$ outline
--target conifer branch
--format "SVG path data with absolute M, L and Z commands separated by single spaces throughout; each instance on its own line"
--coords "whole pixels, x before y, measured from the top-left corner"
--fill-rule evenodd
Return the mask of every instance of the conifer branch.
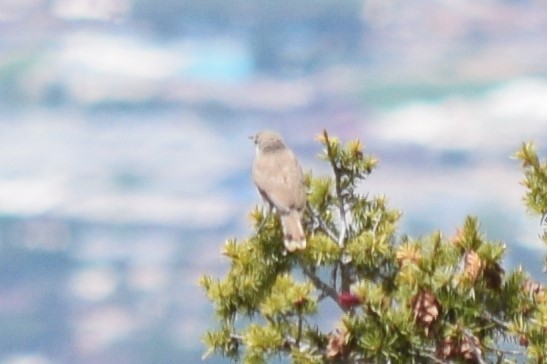
M 518 350 L 514 350 L 502 349 L 498 347 L 488 346 L 490 345 L 485 345 L 487 348 L 495 352 L 499 355 L 500 353 L 503 357 L 504 353 L 506 355 L 520 356 L 524 356 L 526 354 L 523 352 Z
M 330 297 L 341 307 L 338 299 L 338 295 L 336 290 L 328 284 L 324 282 L 313 272 L 307 267 L 303 267 L 303 272 L 305 276 L 309 278 L 316 288 L 320 290 L 325 294 Z
M 340 167 L 336 164 L 335 157 L 334 153 L 333 153 L 328 134 L 324 129 L 323 134 L 327 148 L 327 155 L 333 170 L 335 177 L 335 189 L 338 201 L 338 206 L 340 217 L 342 224 L 339 235 L 338 240 L 339 246 L 343 248 L 345 244 L 346 235 L 348 227 L 347 222 L 345 204 L 345 199 L 342 192 L 341 179 L 341 171 Z
M 482 353 L 481 351 L 475 343 L 476 338 L 468 329 L 464 329 L 463 332 L 466 337 L 474 355 L 474 359 L 480 364 L 486 364 L 486 363 L 482 357 Z
M 346 235 L 348 231 L 348 225 L 345 204 L 345 198 L 343 194 L 341 176 L 342 172 L 341 167 L 337 165 L 335 156 L 333 152 L 327 131 L 324 129 L 323 134 L 327 148 L 327 155 L 335 176 L 335 189 L 338 202 L 338 206 L 341 222 L 340 233 L 338 237 L 338 245 L 343 249 L 346 243 Z M 341 285 L 341 291 L 349 291 L 350 285 L 350 276 L 348 268 L 343 260 L 340 267 Z M 344 255 L 342 259 L 344 260 Z
M 297 331 L 297 335 L 295 339 L 295 345 L 296 347 L 300 347 L 300 342 L 302 334 L 303 318 L 302 313 L 300 312 L 298 312 Z
M 308 212 L 309 210 L 314 226 L 318 226 L 330 239 L 337 243 L 338 243 L 339 240 L 335 233 L 328 227 L 324 221 L 319 215 L 319 213 L 312 208 L 309 204 L 307 204 Z
M 230 334 L 230 338 L 239 342 L 239 343 L 243 343 L 244 339 L 245 338 L 241 335 L 235 334 L 231 333 L 233 334 Z
M 330 283 L 331 287 L 333 287 L 336 291 L 336 282 L 337 278 L 338 264 L 335 264 L 331 271 Z
M 510 330 L 511 326 L 507 323 L 495 317 L 488 312 L 484 312 L 482 316 L 485 319 L 494 323 L 503 328 L 507 330 Z

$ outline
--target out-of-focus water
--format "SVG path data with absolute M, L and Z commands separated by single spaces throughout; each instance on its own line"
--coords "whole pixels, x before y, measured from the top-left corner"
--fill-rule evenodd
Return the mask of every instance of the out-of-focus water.
M 539 280 L 544 248 L 538 239 L 539 219 L 528 215 L 521 202 L 523 191 L 518 163 L 509 158 L 525 140 L 535 140 L 543 155 L 547 155 L 547 59 L 544 30 L 547 18 L 539 3 L 449 1 L 439 5 L 417 0 L 410 6 L 395 1 L 301 2 L 257 2 L 252 6 L 219 2 L 164 2 L 161 7 L 151 1 L 50 1 L 4 1 L 0 8 L 0 364 L 96 363 L 194 363 L 201 357 L 200 334 L 213 323 L 212 310 L 196 283 L 201 273 L 222 274 L 227 267 L 219 252 L 226 237 L 243 237 L 250 232 L 247 213 L 259 200 L 249 177 L 254 148 L 247 137 L 264 127 L 279 130 L 307 168 L 318 174 L 329 173 L 328 166 L 314 157 L 321 151 L 314 138 L 324 128 L 343 139 L 361 138 L 367 150 L 380 158 L 380 167 L 361 188 L 366 193 L 387 195 L 391 205 L 404 211 L 400 231 L 417 237 L 438 229 L 450 236 L 469 213 L 479 217 L 487 237 L 507 242 L 509 266 L 521 264 Z

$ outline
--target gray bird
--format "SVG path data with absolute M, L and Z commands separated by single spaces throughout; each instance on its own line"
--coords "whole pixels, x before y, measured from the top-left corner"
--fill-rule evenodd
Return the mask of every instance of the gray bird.
M 306 249 L 306 239 L 301 221 L 306 203 L 306 192 L 304 182 L 304 175 L 300 164 L 292 151 L 288 148 L 279 133 L 271 131 L 261 131 L 253 138 L 256 145 L 256 155 L 253 165 L 252 174 L 254 182 L 263 198 L 269 205 L 270 209 L 274 206 L 280 217 L 283 228 L 285 248 L 291 252 Z

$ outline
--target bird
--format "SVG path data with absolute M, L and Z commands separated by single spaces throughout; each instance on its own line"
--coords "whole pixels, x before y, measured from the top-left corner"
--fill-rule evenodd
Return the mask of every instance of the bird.
M 304 181 L 304 174 L 300 163 L 293 152 L 288 148 L 280 134 L 274 131 L 265 130 L 258 133 L 252 137 L 256 146 L 256 155 L 253 163 L 252 172 L 253 181 L 264 201 L 268 203 L 270 210 L 275 209 L 281 220 L 284 237 L 284 245 L 287 251 L 292 252 L 306 249 L 306 237 L 302 225 L 302 219 L 306 203 L 306 189 Z

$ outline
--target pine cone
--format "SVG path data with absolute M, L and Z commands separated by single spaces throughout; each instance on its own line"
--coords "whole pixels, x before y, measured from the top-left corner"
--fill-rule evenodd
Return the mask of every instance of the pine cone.
M 527 279 L 524 284 L 523 287 L 523 292 L 532 297 L 539 303 L 543 302 L 546 298 L 546 295 L 544 287 L 540 283 Z
M 457 229 L 455 233 L 450 239 L 450 243 L 454 245 L 455 246 L 459 247 L 462 252 L 463 250 L 462 243 L 464 238 L 464 234 L 463 230 L 459 229 Z
M 540 283 L 527 279 L 524 284 L 523 289 L 526 294 L 529 294 L 534 295 L 540 293 L 542 290 L 542 286 Z
M 438 343 L 436 351 L 436 357 L 442 360 L 453 358 L 457 353 L 456 347 L 456 343 L 453 337 L 447 337 L 442 340 L 442 341 Z
M 492 265 L 486 266 L 484 269 L 484 277 L 486 280 L 486 285 L 488 288 L 497 290 L 501 288 L 503 276 L 505 272 L 497 262 Z
M 298 297 L 297 299 L 293 301 L 293 303 L 294 307 L 298 310 L 300 310 L 305 306 L 308 301 L 307 297 Z
M 460 354 L 463 359 L 476 361 L 479 358 L 476 356 L 482 356 L 482 351 L 480 346 L 480 342 L 476 336 L 467 336 L 467 335 L 462 338 L 459 349 Z
M 523 334 L 522 333 L 519 337 L 519 343 L 521 346 L 528 347 L 529 343 L 529 340 L 527 336 Z
M 541 291 L 537 293 L 536 298 L 536 302 L 538 303 L 542 303 L 546 301 L 547 299 L 547 294 L 545 289 L 542 289 Z
M 344 355 L 345 349 L 345 340 L 346 332 L 344 331 L 336 330 L 336 334 L 329 334 L 329 341 L 326 350 L 326 358 L 331 359 Z
M 432 292 L 423 289 L 416 294 L 413 298 L 411 302 L 411 307 L 414 314 L 415 319 L 418 324 L 426 329 L 426 332 L 432 324 L 436 321 L 440 314 L 442 308 L 440 303 Z
M 464 276 L 468 278 L 471 282 L 475 282 L 479 275 L 481 271 L 482 267 L 482 263 L 478 255 L 475 251 L 472 250 L 465 253 L 464 258 Z
M 454 337 L 445 337 L 442 341 L 438 343 L 436 351 L 436 358 L 443 360 L 454 359 L 458 357 L 467 361 L 477 362 L 477 356 L 482 356 L 482 351 L 479 339 L 475 336 L 469 335 L 464 335 L 461 339 L 457 339 Z

